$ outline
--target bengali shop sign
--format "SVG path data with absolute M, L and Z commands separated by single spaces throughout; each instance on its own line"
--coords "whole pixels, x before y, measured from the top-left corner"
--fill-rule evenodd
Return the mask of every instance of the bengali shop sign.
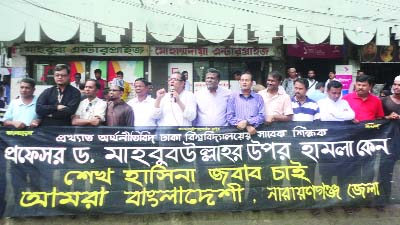
M 39 44 L 35 45 L 31 44 L 22 44 L 19 48 L 21 55 L 39 55 L 62 56 L 66 56 L 70 55 L 75 56 L 79 55 L 90 56 L 149 56 L 149 45 L 121 44 L 106 44 L 108 45 L 100 44 L 70 44 L 66 45 L 58 44 L 60 45 L 54 44 L 47 45 Z
M 251 136 L 234 128 L 214 127 L 190 127 L 136 128 L 114 127 L 87 128 L 83 127 L 50 127 L 21 131 L 0 128 L 1 167 L 0 192 L 5 211 L 3 216 L 45 216 L 71 214 L 122 213 L 147 213 L 232 210 L 260 210 L 278 208 L 309 208 L 345 205 L 366 205 L 370 203 L 388 204 L 390 197 L 391 174 L 399 149 L 399 121 L 376 121 L 371 123 L 290 123 L 278 123 L 259 129 L 256 135 Z
M 197 46 L 175 45 L 161 45 L 157 46 L 150 46 L 150 56 L 174 56 L 197 57 L 260 57 L 275 56 L 275 51 L 272 45 L 265 46 L 261 45 L 255 46 Z

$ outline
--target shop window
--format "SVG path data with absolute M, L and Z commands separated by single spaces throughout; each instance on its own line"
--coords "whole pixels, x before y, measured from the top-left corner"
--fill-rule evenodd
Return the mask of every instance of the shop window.
M 90 77 L 94 79 L 94 70 L 97 69 L 101 69 L 102 71 L 102 79 L 106 79 L 109 83 L 110 82 L 116 77 L 116 72 L 121 71 L 124 73 L 124 80 L 132 85 L 136 79 L 139 78 L 143 78 L 144 76 L 144 61 L 91 61 L 90 66 Z
M 54 79 L 54 68 L 57 64 L 61 64 L 66 62 L 50 62 L 48 63 L 36 63 L 33 65 L 34 69 L 33 73 L 33 77 L 38 84 L 49 85 L 53 85 L 55 84 Z M 85 76 L 85 61 L 70 61 L 68 63 L 70 67 L 70 81 L 73 82 L 75 73 L 81 73 L 83 79 Z

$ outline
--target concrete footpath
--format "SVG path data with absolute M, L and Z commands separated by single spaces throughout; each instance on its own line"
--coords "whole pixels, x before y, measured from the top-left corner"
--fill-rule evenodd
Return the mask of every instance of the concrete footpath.
M 39 218 L 5 218 L 0 221 L 0 225 L 97 225 L 258 225 L 262 224 L 269 225 L 393 225 L 400 224 L 400 205 L 393 205 L 385 207 L 384 211 L 379 211 L 373 208 L 364 208 L 352 214 L 345 213 L 341 208 L 337 208 L 331 213 L 321 210 L 320 215 L 313 215 L 310 210 L 288 210 L 281 212 L 269 211 L 253 212 L 249 211 L 239 212 L 209 212 L 184 214 L 180 213 L 162 214 L 136 215 L 104 215 L 95 217 L 91 216 L 81 216 L 73 217 L 67 216 Z

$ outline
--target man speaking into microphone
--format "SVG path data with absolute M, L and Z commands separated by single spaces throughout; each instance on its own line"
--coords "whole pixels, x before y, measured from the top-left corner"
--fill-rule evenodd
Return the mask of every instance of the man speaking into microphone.
M 168 80 L 169 90 L 168 94 L 164 88 L 157 91 L 156 95 L 154 117 L 158 120 L 157 122 L 158 126 L 192 126 L 192 122 L 196 117 L 196 104 L 194 95 L 190 92 L 184 90 L 185 84 L 185 76 L 178 72 L 173 72 Z

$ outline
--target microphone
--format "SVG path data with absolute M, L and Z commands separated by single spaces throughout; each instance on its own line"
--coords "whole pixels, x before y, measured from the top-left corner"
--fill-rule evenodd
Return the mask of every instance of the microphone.
M 173 94 L 175 90 L 175 87 L 174 86 L 170 86 L 170 90 L 171 94 L 170 92 L 171 100 L 172 98 L 175 103 L 176 100 Z

